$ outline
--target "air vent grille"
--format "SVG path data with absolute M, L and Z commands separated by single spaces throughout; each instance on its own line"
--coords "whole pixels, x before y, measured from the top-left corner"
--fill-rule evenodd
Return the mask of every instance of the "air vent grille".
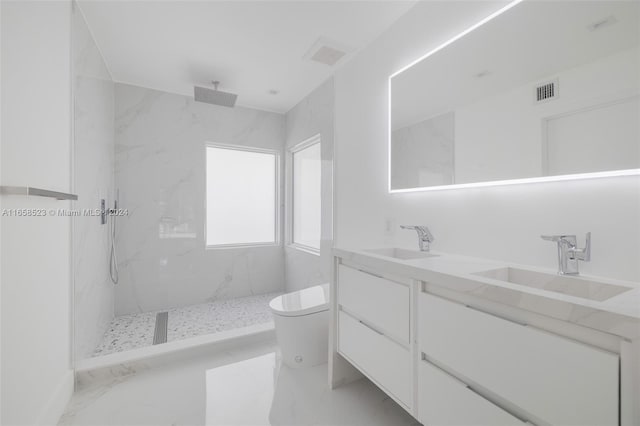
M 335 64 L 347 53 L 328 46 L 321 46 L 311 57 L 310 59 L 317 62 L 331 66 L 335 65 Z
M 541 102 L 548 101 L 554 99 L 558 97 L 558 80 L 547 82 L 536 86 L 535 91 L 535 98 L 536 102 Z
M 330 66 L 334 66 L 350 53 L 353 49 L 339 42 L 320 36 L 303 57 L 304 59 Z

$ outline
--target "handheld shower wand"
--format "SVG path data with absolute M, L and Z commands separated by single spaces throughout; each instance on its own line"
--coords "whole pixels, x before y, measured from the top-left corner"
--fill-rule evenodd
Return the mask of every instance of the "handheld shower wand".
M 119 280 L 119 274 L 115 243 L 116 241 L 116 219 L 118 214 L 119 194 L 119 188 L 116 192 L 116 196 L 113 209 L 111 211 L 110 229 L 111 239 L 111 243 L 109 265 L 109 272 L 111 281 L 115 284 L 117 284 Z

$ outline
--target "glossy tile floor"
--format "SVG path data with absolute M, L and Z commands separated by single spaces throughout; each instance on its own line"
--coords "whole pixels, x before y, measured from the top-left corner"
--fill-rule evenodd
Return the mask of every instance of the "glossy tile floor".
M 168 319 L 167 342 L 172 341 L 254 325 L 267 323 L 272 321 L 272 316 L 268 303 L 281 292 L 224 300 L 172 309 L 168 309 Z M 109 326 L 102 341 L 93 353 L 93 357 L 149 346 L 153 343 L 156 312 L 147 312 L 116 317 Z
M 157 363 L 149 368 L 139 365 L 135 368 L 115 369 L 103 375 L 101 380 L 79 386 L 60 422 L 61 425 L 264 425 L 340 425 L 394 426 L 419 425 L 416 421 L 372 383 L 364 379 L 331 391 L 327 384 L 327 364 L 299 371 L 279 365 L 276 344 L 271 340 L 249 343 L 216 350 L 214 354 L 199 353 L 194 356 L 182 356 L 165 363 Z

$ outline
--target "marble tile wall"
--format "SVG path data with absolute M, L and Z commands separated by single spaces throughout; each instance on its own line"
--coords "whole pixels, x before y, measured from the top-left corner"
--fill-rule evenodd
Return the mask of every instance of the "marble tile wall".
M 334 114 L 334 89 L 333 78 L 330 78 L 312 92 L 286 114 L 286 146 L 289 148 L 317 134 L 321 134 L 322 180 L 321 184 L 322 196 L 321 250 L 320 256 L 285 246 L 286 291 L 298 290 L 329 281 L 331 268 L 331 249 L 333 242 L 332 220 L 333 192 Z
M 73 207 L 78 210 L 99 208 L 101 197 L 111 202 L 113 197 L 115 141 L 114 136 L 114 83 L 88 28 L 80 9 L 75 6 L 72 19 L 73 87 L 74 93 L 74 191 L 79 196 Z M 95 216 L 73 216 L 74 301 L 75 305 L 74 334 L 76 359 L 82 359 L 91 355 L 114 316 L 114 286 L 110 280 L 108 270 L 109 240 L 108 225 L 100 225 L 100 218 Z
M 124 84 L 115 84 L 116 184 L 120 191 L 120 206 L 130 212 L 128 216 L 119 218 L 117 231 L 120 282 L 115 288 L 115 313 L 119 315 L 158 310 L 212 301 L 284 290 L 284 259 L 282 246 L 223 249 L 205 249 L 205 143 L 212 142 L 283 150 L 285 115 L 241 107 L 227 108 L 196 102 L 190 97 L 162 92 Z

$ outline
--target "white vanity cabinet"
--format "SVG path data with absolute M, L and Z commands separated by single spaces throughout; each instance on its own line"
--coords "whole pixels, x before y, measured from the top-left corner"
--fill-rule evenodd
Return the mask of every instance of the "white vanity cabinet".
M 482 426 L 525 425 L 550 426 L 640 426 L 640 410 L 637 397 L 640 386 L 640 343 L 634 338 L 592 327 L 577 320 L 558 318 L 546 313 L 551 309 L 570 309 L 572 314 L 589 309 L 553 299 L 540 299 L 541 311 L 526 309 L 512 289 L 490 288 L 483 282 L 477 283 L 468 274 L 461 277 L 406 262 L 378 261 L 363 254 L 336 256 L 332 294 L 332 330 L 329 372 L 331 386 L 339 386 L 364 374 L 425 426 L 465 425 Z M 440 268 L 447 267 L 449 261 L 443 254 Z M 481 288 L 480 294 L 473 294 L 468 288 Z M 490 268 L 473 264 L 473 269 Z
M 372 328 L 362 321 L 355 318 L 344 312 L 339 312 L 338 348 L 340 353 L 362 372 L 407 408 L 411 408 L 412 388 L 411 369 L 412 363 L 411 354 L 409 350 L 387 338 L 384 334 Z
M 365 320 L 376 329 L 406 345 L 410 343 L 410 289 L 408 283 L 400 283 L 387 279 L 368 271 L 356 269 L 345 265 L 340 265 L 338 271 L 338 303 L 342 309 L 361 319 Z
M 396 282 L 371 273 L 339 264 L 337 287 L 338 324 L 337 339 L 339 353 L 407 409 L 411 410 L 413 398 L 413 372 L 412 352 L 410 346 L 410 333 L 411 303 L 409 284 Z
M 481 395 L 465 383 L 447 373 L 426 359 L 422 359 L 418 368 L 418 416 L 421 422 L 425 425 L 452 426 L 470 425 L 479 426 L 513 426 L 527 424 Z
M 437 391 L 434 387 L 438 381 L 455 380 L 451 377 L 441 377 L 445 370 L 475 390 L 508 407 L 533 423 L 557 425 L 619 425 L 619 356 L 609 352 L 538 329 L 495 316 L 427 293 L 420 293 L 418 312 L 418 349 L 422 355 L 421 368 L 427 372 L 422 374 L 419 385 L 419 401 L 434 397 Z M 438 395 L 442 399 L 459 399 L 465 407 L 480 407 L 478 417 L 487 412 L 487 404 L 465 403 L 473 399 L 450 384 L 440 389 L 450 389 L 451 395 Z M 429 423 L 433 400 L 419 404 L 420 420 Z M 456 417 L 455 409 L 443 413 Z M 441 367 L 442 371 L 433 371 L 435 367 L 430 361 Z M 500 418 L 498 407 L 492 412 Z M 447 410 L 447 406 L 440 406 L 435 409 Z

